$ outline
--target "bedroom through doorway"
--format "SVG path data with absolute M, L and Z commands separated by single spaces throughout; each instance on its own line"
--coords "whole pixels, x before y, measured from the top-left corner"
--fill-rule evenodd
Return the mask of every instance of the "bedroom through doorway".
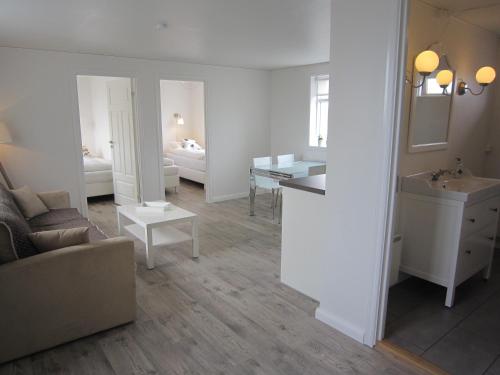
M 134 117 L 134 100 L 131 78 L 78 75 L 77 82 L 78 100 L 84 180 L 87 201 L 102 197 L 113 198 L 115 203 L 121 205 L 139 202 L 140 198 Z
M 205 83 L 201 81 L 160 80 L 161 122 L 163 161 L 164 186 L 166 194 L 174 193 L 178 190 L 181 183 L 190 184 L 191 188 L 205 189 L 208 182 L 208 173 L 206 153 L 205 96 Z

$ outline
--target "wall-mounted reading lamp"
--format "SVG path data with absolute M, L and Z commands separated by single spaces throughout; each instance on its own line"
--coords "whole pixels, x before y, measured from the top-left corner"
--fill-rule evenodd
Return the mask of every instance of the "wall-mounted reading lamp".
M 184 120 L 180 113 L 176 113 L 175 112 L 174 117 L 176 120 L 177 125 L 184 125 Z
M 417 55 L 415 62 L 415 70 L 423 77 L 420 83 L 415 86 L 412 80 L 406 79 L 411 84 L 414 89 L 419 88 L 423 86 L 427 77 L 434 71 L 438 68 L 440 60 L 439 55 L 435 52 L 431 50 L 425 50 Z
M 475 93 L 468 86 L 466 82 L 462 81 L 458 83 L 457 90 L 457 95 L 464 95 L 467 91 L 476 96 L 481 95 L 484 91 L 486 87 L 494 81 L 496 76 L 496 72 L 494 68 L 489 66 L 485 66 L 480 68 L 476 73 L 476 78 L 475 76 L 477 82 L 481 87 L 480 91 Z

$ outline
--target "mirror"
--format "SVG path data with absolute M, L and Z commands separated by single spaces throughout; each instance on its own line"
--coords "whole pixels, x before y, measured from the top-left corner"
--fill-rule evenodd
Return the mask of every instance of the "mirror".
M 450 118 L 452 100 L 454 89 L 455 73 L 452 69 L 453 75 L 453 79 L 446 89 L 441 88 L 436 79 L 436 75 L 440 72 L 440 68 L 427 77 L 422 87 L 412 89 L 408 145 L 408 151 L 411 153 L 446 149 L 448 145 L 449 124 Z M 413 81 L 416 85 L 421 83 L 422 78 L 414 69 L 413 76 Z

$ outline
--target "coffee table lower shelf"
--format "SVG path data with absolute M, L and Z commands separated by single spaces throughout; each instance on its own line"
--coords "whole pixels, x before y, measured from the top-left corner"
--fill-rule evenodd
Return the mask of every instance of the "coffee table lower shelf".
M 152 228 L 152 245 L 156 247 L 159 246 L 165 246 L 170 245 L 181 242 L 192 240 L 192 236 L 188 234 L 170 226 L 161 226 L 163 227 Z M 132 224 L 124 226 L 125 230 L 143 242 L 147 242 L 146 241 L 145 229 L 137 224 Z

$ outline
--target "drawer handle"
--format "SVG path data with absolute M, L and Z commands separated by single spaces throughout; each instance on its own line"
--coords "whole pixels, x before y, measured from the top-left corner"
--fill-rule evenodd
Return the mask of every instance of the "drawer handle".
M 473 252 L 471 250 L 467 250 L 464 252 L 468 255 L 469 255 Z
M 474 218 L 473 218 L 466 219 L 472 223 L 475 223 L 476 221 L 476 219 Z
M 490 208 L 490 210 L 494 212 L 498 212 L 498 208 Z
M 495 239 L 495 237 L 493 236 L 488 236 L 487 239 L 491 241 L 494 241 Z

